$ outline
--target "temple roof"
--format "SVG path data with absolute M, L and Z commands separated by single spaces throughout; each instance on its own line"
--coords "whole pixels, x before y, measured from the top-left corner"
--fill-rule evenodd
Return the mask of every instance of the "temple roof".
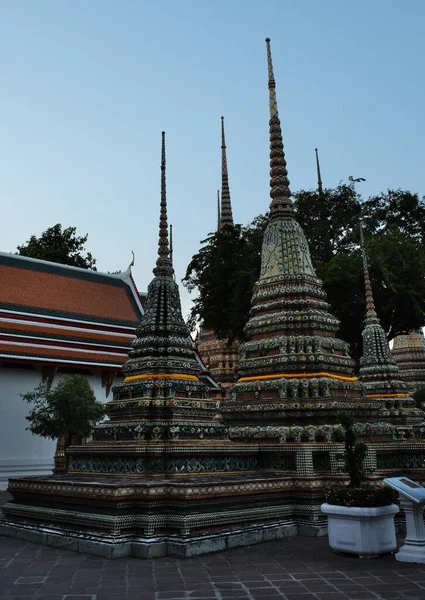
M 0 357 L 12 360 L 22 359 L 52 363 L 104 366 L 110 368 L 120 368 L 127 358 L 128 349 L 134 337 L 134 333 L 144 311 L 142 303 L 143 295 L 139 294 L 132 277 L 130 268 L 125 272 L 117 274 L 108 274 L 0 252 Z

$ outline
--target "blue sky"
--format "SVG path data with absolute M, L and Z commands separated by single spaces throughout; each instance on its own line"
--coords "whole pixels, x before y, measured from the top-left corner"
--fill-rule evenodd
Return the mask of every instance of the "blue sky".
M 87 247 L 97 259 L 99 271 L 126 269 L 133 249 L 136 255 L 134 275 L 140 289 L 147 289 L 156 257 L 159 204 L 161 130 L 166 130 L 169 219 L 173 224 L 176 275 L 180 281 L 200 242 L 216 225 L 216 191 L 220 184 L 220 115 L 225 116 L 230 186 L 235 220 L 245 224 L 268 208 L 268 100 L 265 37 L 270 36 L 291 189 L 315 187 L 314 147 L 319 147 L 324 185 L 332 186 L 352 175 L 367 178 L 361 189 L 367 195 L 398 186 L 425 194 L 424 106 L 425 94 L 423 30 L 425 7 L 423 0 L 157 0 L 0 0 L 0 98 L 1 126 L 0 143 L 1 251 L 8 251 L 57 222 L 89 234 Z M 185 315 L 190 305 L 187 293 L 181 290 Z

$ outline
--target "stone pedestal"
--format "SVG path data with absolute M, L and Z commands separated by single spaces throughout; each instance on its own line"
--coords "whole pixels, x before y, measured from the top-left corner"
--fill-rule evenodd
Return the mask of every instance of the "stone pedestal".
M 401 496 L 401 502 L 406 518 L 406 536 L 404 544 L 396 555 L 396 560 L 402 562 L 425 563 L 425 530 L 423 510 L 423 504 L 416 503 L 405 497 Z

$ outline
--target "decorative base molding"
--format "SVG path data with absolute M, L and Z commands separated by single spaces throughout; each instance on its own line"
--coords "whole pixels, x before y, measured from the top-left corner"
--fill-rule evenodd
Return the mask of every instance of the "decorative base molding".
M 137 538 L 130 536 L 121 536 L 116 538 L 81 534 L 69 531 L 23 524 L 18 526 L 9 524 L 2 520 L 0 524 L 0 536 L 14 538 L 30 542 L 77 552 L 99 556 L 109 559 L 113 559 L 130 556 L 142 559 L 148 559 L 167 556 L 181 558 L 211 553 L 228 549 L 247 546 L 259 543 L 297 535 L 298 529 L 297 524 L 290 520 L 270 525 L 251 526 L 227 532 L 186 537 L 177 535 L 153 538 Z

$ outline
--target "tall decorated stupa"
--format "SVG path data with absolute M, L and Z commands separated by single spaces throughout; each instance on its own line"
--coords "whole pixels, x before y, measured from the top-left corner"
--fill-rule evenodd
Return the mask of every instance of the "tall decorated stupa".
M 410 331 L 407 335 L 400 335 L 395 337 L 393 342 L 392 353 L 396 361 L 400 371 L 400 375 L 408 386 L 410 392 L 413 393 L 419 389 L 425 388 L 425 337 L 422 329 Z
M 221 387 L 225 393 L 228 393 L 235 383 L 237 379 L 236 369 L 237 365 L 239 344 L 237 340 L 230 344 L 227 339 L 218 339 L 213 330 L 209 329 L 201 328 L 197 340 L 197 349 L 203 361 L 214 379 Z M 221 173 L 222 177 L 221 194 L 221 202 L 218 207 L 218 230 L 223 231 L 226 227 L 230 227 L 234 226 L 229 184 L 226 145 L 224 123 L 224 118 L 222 115 L 221 120 Z
M 354 362 L 350 356 L 348 344 L 336 336 L 340 321 L 331 313 L 321 282 L 314 270 L 306 237 L 294 214 L 277 104 L 275 83 L 269 39 L 267 39 L 268 78 L 270 121 L 270 215 L 263 239 L 260 276 L 254 288 L 250 318 L 245 329 L 248 342 L 241 344 L 239 354 L 239 379 L 233 391 L 231 402 L 226 404 L 224 411 L 232 439 L 246 438 L 285 439 L 301 442 L 330 440 L 333 427 L 337 426 L 339 413 L 343 410 L 351 413 L 358 422 L 367 422 L 374 431 L 377 426 L 379 403 L 364 396 L 362 386 L 354 374 Z
M 359 379 L 363 384 L 367 398 L 374 399 L 380 403 L 380 417 L 394 426 L 393 435 L 394 439 L 416 438 L 421 437 L 421 430 L 425 427 L 423 411 L 417 409 L 414 399 L 410 397 L 406 383 L 401 380 L 399 369 L 391 352 L 387 338 L 378 318 L 375 306 L 363 236 L 362 228 L 360 225 L 361 247 L 365 286 L 366 314 L 362 335 L 363 339 L 363 353 L 360 363 Z

